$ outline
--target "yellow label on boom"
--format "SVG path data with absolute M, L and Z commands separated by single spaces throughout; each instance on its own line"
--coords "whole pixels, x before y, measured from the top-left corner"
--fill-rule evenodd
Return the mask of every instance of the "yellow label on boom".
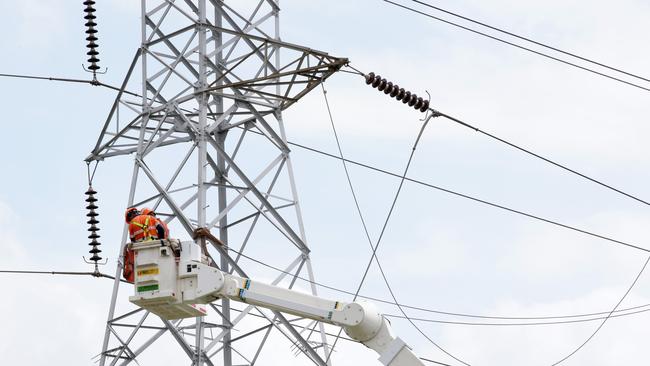
M 153 268 L 150 268 L 136 271 L 138 276 L 155 275 L 159 274 L 159 268 L 157 267 Z

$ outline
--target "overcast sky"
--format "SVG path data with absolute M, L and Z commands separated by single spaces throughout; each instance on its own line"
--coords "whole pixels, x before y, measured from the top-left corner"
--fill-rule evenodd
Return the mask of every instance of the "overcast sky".
M 649 145 L 650 93 L 554 62 L 400 9 L 378 0 L 335 2 L 282 0 L 281 31 L 283 40 L 348 58 L 357 69 L 374 72 L 420 95 L 431 93 L 431 106 L 642 198 L 650 200 Z M 647 253 L 563 229 L 407 182 L 377 253 L 401 303 L 437 310 L 493 316 L 544 316 L 608 311 L 619 301 L 647 258 Z M 0 203 L 0 269 L 91 271 L 81 258 L 88 251 L 83 192 L 87 187 L 84 159 L 94 145 L 115 93 L 86 85 L 1 78 L 2 122 Z M 409 177 L 648 248 L 647 232 L 650 208 L 443 119 L 434 119 L 425 132 L 410 171 Z M 2 285 L 0 351 L 4 363 L 86 365 L 100 351 L 112 282 L 104 279 L 0 274 Z M 430 3 L 646 77 L 650 76 L 650 2 L 644 1 L 528 0 L 437 0 Z M 370 254 L 340 162 L 294 148 L 294 167 L 317 281 L 354 292 Z M 80 66 L 86 61 L 82 4 L 63 0 L 35 0 L 0 3 L 0 73 L 87 78 Z M 345 157 L 398 173 L 403 169 L 423 116 L 367 86 L 360 77 L 339 72 L 325 84 Z M 475 326 L 418 322 L 427 335 L 453 355 L 472 365 L 550 365 L 574 351 L 596 328 L 600 322 L 538 326 Z M 650 356 L 647 312 L 609 320 L 595 338 L 563 365 L 645 365 Z M 139 43 L 139 6 L 136 1 L 114 0 L 97 4 L 101 65 L 109 68 L 100 80 L 118 86 Z M 100 205 L 103 250 L 110 261 L 105 272 L 114 272 L 132 164 L 130 157 L 100 164 L 95 183 Z M 283 114 L 291 140 L 336 154 L 336 148 L 322 94 L 318 88 Z M 349 167 L 372 238 L 376 240 L 400 180 L 353 166 Z M 392 319 L 396 331 L 421 356 L 458 366 L 401 319 Z M 342 343 L 333 357 L 335 365 L 378 364 L 373 353 L 356 344 Z M 277 341 L 278 352 L 265 354 L 262 364 L 308 365 L 304 357 L 295 357 L 287 344 Z M 643 275 L 621 306 L 626 308 L 650 303 L 650 273 Z M 361 294 L 389 300 L 389 295 L 374 265 Z M 149 355 L 144 359 L 158 365 L 187 364 L 180 349 L 177 354 Z M 412 311 L 411 316 L 442 320 L 478 321 Z M 350 301 L 349 296 L 321 289 L 324 295 Z M 384 313 L 399 314 L 398 308 L 381 305 Z M 261 276 L 272 276 L 257 267 Z

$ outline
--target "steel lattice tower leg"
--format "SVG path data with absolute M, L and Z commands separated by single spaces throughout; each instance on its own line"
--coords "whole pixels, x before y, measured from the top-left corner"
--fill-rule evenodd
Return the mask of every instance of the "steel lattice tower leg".
M 292 287 L 303 270 L 312 282 L 311 291 L 316 291 L 284 125 L 282 112 L 348 62 L 312 49 L 282 42 L 279 36 L 279 6 L 276 0 L 237 2 L 235 8 L 222 0 L 141 0 L 141 43 L 102 129 L 98 141 L 86 161 L 95 161 L 123 155 L 135 156 L 127 206 L 151 207 L 172 226 L 172 237 L 190 241 L 195 228 L 217 229 L 225 247 L 212 246 L 210 253 L 221 256 L 217 264 L 223 270 L 247 276 L 242 253 L 265 253 L 257 242 L 264 240 L 286 253 L 289 263 L 278 264 L 284 271 L 272 282 Z M 194 365 L 215 365 L 218 358 L 226 366 L 255 363 L 272 331 L 287 339 L 313 363 L 324 366 L 329 358 L 328 341 L 323 324 L 311 322 L 303 326 L 293 318 L 290 322 L 284 315 L 251 306 L 235 308 L 225 299 L 210 305 L 210 315 L 193 321 L 166 321 L 130 305 L 125 297 L 133 293 L 133 287 L 119 282 L 122 265 L 117 266 L 99 365 L 125 365 L 144 355 L 152 345 L 165 339 L 187 355 Z M 232 332 L 236 326 L 239 333 L 237 346 L 245 344 L 240 351 L 234 347 Z M 127 243 L 128 231 L 124 228 L 119 256 Z

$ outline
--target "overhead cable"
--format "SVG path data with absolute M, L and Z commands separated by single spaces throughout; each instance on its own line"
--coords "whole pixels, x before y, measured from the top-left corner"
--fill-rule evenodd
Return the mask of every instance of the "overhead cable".
M 452 366 L 452 365 L 445 363 L 444 363 L 437 361 L 432 360 L 427 358 L 419 357 L 420 360 L 434 364 L 444 366 Z
M 539 326 L 556 325 L 591 322 L 601 320 L 608 318 L 614 318 L 621 317 L 649 312 L 650 309 L 646 308 L 646 309 L 629 312 L 624 312 L 624 309 L 616 310 L 621 314 L 609 315 L 608 311 L 605 316 L 581 319 L 550 321 L 526 322 L 493 322 L 489 323 L 485 322 L 450 321 L 446 320 L 424 318 L 409 316 L 409 319 L 418 322 L 444 324 L 460 325 L 475 326 L 507 327 L 516 326 Z M 384 316 L 391 318 L 406 319 L 403 315 L 389 314 L 384 314 Z
M 643 81 L 650 82 L 648 78 L 629 72 L 623 70 L 576 54 L 571 52 L 560 49 L 543 43 L 524 36 L 519 35 L 514 33 L 485 23 L 442 8 L 437 6 L 432 5 L 426 2 L 418 0 L 410 0 L 413 2 L 464 20 L 516 38 L 563 54 L 605 68 Z
M 403 88 L 372 72 L 363 75 L 366 84 L 403 103 L 422 112 L 433 113 L 435 117 L 444 117 L 463 126 L 473 130 L 539 159 L 601 186 L 644 204 L 650 206 L 650 203 L 633 195 L 627 193 L 577 171 L 531 151 L 480 129 L 468 123 L 429 107 L 430 102 Z
M 559 163 L 531 151 L 506 140 L 489 133 L 456 118 L 429 107 L 429 102 L 408 91 L 372 72 L 368 74 L 364 74 L 365 83 L 393 98 L 404 103 L 408 103 L 408 107 L 414 107 L 422 112 L 426 111 L 434 117 L 444 117 L 450 120 L 512 147 L 571 173 L 639 202 L 650 206 L 650 203 L 637 197 L 620 190 Z M 617 243 L 650 252 L 649 250 L 624 242 L 611 240 Z M 573 229 L 587 234 L 585 230 Z M 608 239 L 602 236 L 594 235 L 602 239 Z M 566 225 L 559 224 L 562 226 L 567 227 Z
M 313 327 L 309 328 L 296 323 L 301 320 L 305 320 L 306 319 L 301 317 L 289 320 L 289 321 L 294 327 L 305 330 L 309 329 L 313 330 Z M 431 363 L 439 365 L 448 366 L 453 366 L 448 364 L 437 361 L 424 357 L 419 357 L 420 360 Z M 360 342 L 351 338 L 343 336 L 340 339 L 353 343 L 359 344 Z M 262 315 L 249 312 L 248 315 L 254 317 L 262 319 L 267 319 Z M 243 310 L 232 307 L 231 311 L 242 314 Z M 215 308 L 221 307 L 221 304 L 210 304 Z M 325 331 L 325 334 L 332 337 L 336 335 Z M 288 273 L 293 276 L 296 274 Z M 268 326 L 263 327 L 267 328 Z
M 38 76 L 30 75 L 14 74 L 10 74 L 0 73 L 0 77 L 15 78 L 23 79 L 44 80 L 64 82 L 75 83 L 87 84 L 95 86 L 99 86 L 107 88 L 116 91 L 120 91 L 121 89 L 117 87 L 107 84 L 97 80 L 90 80 L 80 79 L 64 78 L 54 77 Z M 124 90 L 123 93 L 138 97 L 140 97 L 139 94 Z
M 414 183 L 430 188 L 447 193 L 496 208 L 560 227 L 600 239 L 650 253 L 650 249 L 648 249 L 607 236 L 599 234 L 562 223 L 536 215 L 485 200 L 465 194 L 446 188 L 438 186 L 416 179 L 406 177 L 405 180 Z M 399 174 L 392 172 L 350 159 L 345 158 L 344 161 L 364 168 L 395 177 L 400 178 Z M 331 158 L 341 160 L 341 158 L 333 154 L 297 143 L 291 141 L 287 144 Z
M 566 166 L 529 150 L 504 139 L 482 130 L 474 126 L 460 120 L 456 118 L 440 112 L 438 112 L 443 117 L 491 138 L 495 140 L 510 146 L 525 153 L 578 176 L 601 186 L 622 195 L 644 204 L 650 206 L 650 202 L 647 201 L 636 196 L 625 192 L 601 181 L 590 177 Z
M 609 314 L 609 311 L 577 314 L 554 315 L 544 316 L 530 316 L 526 317 L 518 316 L 494 316 L 460 313 L 443 311 L 399 303 L 375 297 L 362 295 L 358 295 L 359 298 L 394 306 L 400 306 L 404 308 L 425 312 L 449 316 L 484 319 L 513 320 L 517 321 L 526 320 L 550 320 L 546 323 L 538 321 L 530 322 L 506 323 L 467 322 L 459 321 L 450 321 L 421 318 L 411 318 L 419 321 L 428 322 L 436 322 L 445 324 L 460 325 L 493 326 L 500 325 L 516 325 L 521 326 L 538 325 L 565 324 L 558 321 L 551 321 L 554 319 L 565 319 L 590 317 Z M 294 276 L 298 279 L 307 283 L 315 285 L 322 288 L 341 293 L 354 296 L 354 292 L 317 282 L 284 270 L 260 260 L 242 253 L 229 247 L 228 250 L 250 261 L 283 274 Z M 615 314 L 612 318 L 638 314 L 650 311 L 650 303 L 616 310 Z M 579 323 L 602 319 L 602 317 L 597 318 L 576 319 L 567 323 Z
M 624 294 L 617 303 L 590 336 L 574 350 L 566 356 L 551 365 L 555 366 L 563 362 L 568 359 L 579 351 L 590 341 L 591 341 L 602 328 L 616 310 L 625 299 L 634 287 L 641 276 L 645 270 L 647 266 L 650 261 L 650 256 L 648 256 L 640 270 Z
M 110 279 L 115 280 L 115 277 L 99 272 L 85 272 L 63 271 L 42 271 L 20 270 L 0 270 L 0 273 L 15 274 L 39 274 L 62 275 L 71 275 L 88 276 L 106 278 Z M 119 281 L 127 283 L 129 282 L 121 279 Z
M 541 56 L 591 73 L 600 76 L 650 92 L 650 88 L 624 80 L 620 78 L 606 74 L 572 62 L 567 61 L 527 47 L 490 35 L 459 24 L 435 16 L 418 10 L 411 7 L 388 0 L 381 0 L 383 1 L 404 9 L 445 23 L 471 32 L 497 41 Z

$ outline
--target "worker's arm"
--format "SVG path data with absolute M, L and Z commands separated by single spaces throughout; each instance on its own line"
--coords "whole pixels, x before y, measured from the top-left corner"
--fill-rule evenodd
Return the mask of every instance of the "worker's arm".
M 182 243 L 181 259 L 177 264 L 170 251 L 156 243 L 135 243 L 132 249 L 137 250 L 135 271 L 136 275 L 135 282 L 136 296 L 131 297 L 130 301 L 166 319 L 174 319 L 204 315 L 203 310 L 195 304 L 207 304 L 219 298 L 225 298 L 320 321 L 342 327 L 349 336 L 379 353 L 381 362 L 388 366 L 419 366 L 424 365 L 403 341 L 392 334 L 390 325 L 372 303 L 360 302 L 347 303 L 330 300 L 284 288 L 259 282 L 222 272 L 201 262 L 199 247 L 192 242 Z
M 159 222 L 157 222 L 156 227 L 158 238 L 163 239 L 168 239 L 166 235 L 166 231 L 163 225 Z

